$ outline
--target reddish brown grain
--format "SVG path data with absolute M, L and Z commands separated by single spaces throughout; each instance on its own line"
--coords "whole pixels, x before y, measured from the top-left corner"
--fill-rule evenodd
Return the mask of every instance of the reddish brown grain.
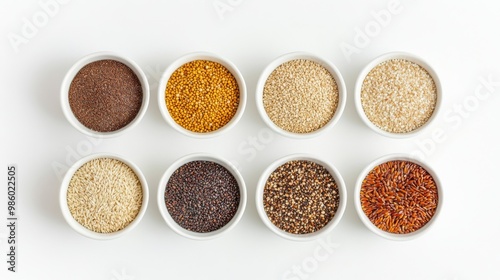
M 438 193 L 435 180 L 424 168 L 417 164 L 407 161 L 390 161 L 379 165 L 370 171 L 363 181 L 360 193 L 361 206 L 363 211 L 373 224 L 382 230 L 392 233 L 401 234 L 411 233 L 421 228 L 430 221 L 436 211 L 438 203 Z

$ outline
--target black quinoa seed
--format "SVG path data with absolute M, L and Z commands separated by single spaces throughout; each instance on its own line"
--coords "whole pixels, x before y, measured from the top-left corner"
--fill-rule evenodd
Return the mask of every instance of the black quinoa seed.
M 239 186 L 233 175 L 224 167 L 214 162 L 208 161 L 192 161 L 181 166 L 172 174 L 166 186 L 165 195 L 165 201 L 167 209 L 173 220 L 183 228 L 195 232 L 202 233 L 211 232 L 219 229 L 229 223 L 236 213 L 238 209 L 240 198 Z

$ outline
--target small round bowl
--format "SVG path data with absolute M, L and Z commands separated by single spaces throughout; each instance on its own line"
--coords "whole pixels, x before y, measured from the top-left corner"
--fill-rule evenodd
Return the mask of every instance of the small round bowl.
M 346 101 L 346 87 L 342 76 L 339 70 L 331 63 L 325 59 L 315 55 L 305 52 L 293 52 L 281 56 L 272 61 L 262 72 L 258 81 L 256 91 L 256 102 L 258 111 L 261 117 L 268 127 L 269 127 L 274 131 L 284 136 L 295 139 L 305 139 L 315 137 L 319 135 L 335 125 L 339 120 L 345 107 Z M 336 111 L 331 119 L 322 127 L 312 132 L 306 133 L 294 133 L 283 129 L 276 125 L 269 117 L 264 108 L 263 99 L 264 86 L 270 74 L 279 66 L 284 63 L 298 59 L 302 59 L 315 62 L 327 69 L 335 80 L 338 88 L 339 100 Z
M 347 193 L 344 181 L 341 175 L 337 169 L 327 161 L 305 154 L 293 154 L 277 160 L 267 167 L 260 177 L 256 191 L 256 208 L 261 219 L 268 228 L 277 235 L 288 240 L 297 241 L 309 241 L 314 240 L 331 232 L 339 223 L 344 213 L 347 202 Z M 339 193 L 339 206 L 332 220 L 326 225 L 316 232 L 305 234 L 294 234 L 283 230 L 274 225 L 268 217 L 265 211 L 263 201 L 264 187 L 270 175 L 280 166 L 292 160 L 307 160 L 321 165 L 326 168 L 333 177 L 337 185 Z
M 355 104 L 358 114 L 364 123 L 371 129 L 377 133 L 384 136 L 394 138 L 407 138 L 415 136 L 421 133 L 436 120 L 441 107 L 443 95 L 442 94 L 442 86 L 436 71 L 423 59 L 413 54 L 402 52 L 391 52 L 382 55 L 376 58 L 363 68 L 356 81 L 354 93 Z M 417 64 L 426 70 L 432 78 L 436 86 L 437 94 L 437 101 L 433 113 L 424 125 L 412 131 L 405 133 L 394 133 L 386 131 L 378 127 L 368 119 L 364 111 L 361 101 L 361 90 L 365 78 L 371 70 L 379 64 L 392 59 L 403 59 Z
M 143 217 L 146 211 L 149 199 L 149 192 L 147 182 L 141 170 L 133 163 L 118 155 L 106 153 L 99 153 L 97 154 L 93 154 L 80 159 L 72 166 L 67 171 L 62 181 L 59 196 L 59 203 L 64 218 L 70 227 L 80 234 L 86 237 L 98 240 L 106 240 L 118 238 L 126 234 L 135 228 L 139 223 Z M 90 161 L 99 158 L 109 158 L 118 160 L 126 164 L 132 169 L 139 179 L 142 186 L 143 198 L 141 208 L 135 219 L 127 226 L 123 229 L 112 233 L 99 233 L 88 229 L 76 221 L 70 212 L 67 202 L 67 192 L 70 181 L 75 173 L 81 166 Z
M 100 138 L 109 138 L 118 136 L 130 130 L 140 122 L 146 112 L 149 102 L 149 85 L 146 76 L 139 66 L 135 62 L 128 58 L 112 52 L 96 52 L 86 56 L 77 61 L 68 71 L 63 80 L 60 91 L 60 101 L 63 113 L 66 118 L 72 126 L 82 133 L 89 136 Z M 88 64 L 99 60 L 114 60 L 122 63 L 131 69 L 135 74 L 139 80 L 142 86 L 142 91 L 143 95 L 141 108 L 133 120 L 121 129 L 109 132 L 99 132 L 91 129 L 83 125 L 74 115 L 69 103 L 69 97 L 68 95 L 71 83 L 79 71 Z
M 244 112 L 246 105 L 247 94 L 245 82 L 242 75 L 235 65 L 230 61 L 222 57 L 212 53 L 206 52 L 195 52 L 183 56 L 174 61 L 171 65 L 166 68 L 159 82 L 158 91 L 158 101 L 160 112 L 167 123 L 177 131 L 185 135 L 195 138 L 209 138 L 218 136 L 228 131 L 238 123 Z M 239 103 L 236 113 L 228 123 L 222 127 L 214 131 L 202 133 L 192 131 L 183 127 L 176 122 L 169 113 L 165 99 L 165 92 L 168 81 L 174 72 L 183 65 L 195 60 L 203 60 L 215 62 L 220 64 L 230 71 L 236 80 L 239 88 L 239 92 L 240 96 Z
M 441 182 L 435 170 L 425 162 L 415 159 L 415 158 L 405 154 L 390 154 L 377 159 L 368 165 L 360 174 L 357 180 L 354 191 L 354 205 L 359 216 L 364 225 L 371 231 L 376 234 L 389 240 L 402 241 L 410 240 L 418 237 L 426 233 L 429 229 L 436 221 L 441 211 L 443 203 L 443 191 Z M 364 212 L 361 206 L 360 195 L 362 184 L 364 179 L 372 169 L 381 164 L 391 161 L 394 161 L 399 160 L 411 162 L 419 165 L 425 169 L 433 178 L 437 187 L 438 199 L 438 203 L 436 211 L 431 219 L 421 228 L 413 232 L 405 234 L 398 234 L 392 233 L 382 230 L 373 224 Z
M 195 240 L 209 240 L 220 236 L 226 233 L 235 227 L 242 217 L 246 207 L 247 195 L 245 183 L 243 178 L 235 166 L 228 161 L 218 156 L 205 153 L 197 153 L 185 156 L 179 159 L 169 166 L 163 175 L 159 183 L 157 199 L 159 210 L 163 218 L 167 224 L 173 231 L 182 236 Z M 165 199 L 165 194 L 166 186 L 172 174 L 181 166 L 192 161 L 209 161 L 219 164 L 228 170 L 235 178 L 239 186 L 240 198 L 238 209 L 233 218 L 224 226 L 212 232 L 201 233 L 188 230 L 180 226 L 171 216 L 166 206 Z

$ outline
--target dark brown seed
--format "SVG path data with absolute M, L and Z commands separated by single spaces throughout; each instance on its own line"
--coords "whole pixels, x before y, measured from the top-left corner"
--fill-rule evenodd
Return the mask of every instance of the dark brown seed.
M 407 161 L 390 161 L 379 165 L 370 171 L 363 181 L 360 193 L 361 208 L 373 224 L 382 230 L 392 233 L 401 234 L 411 233 L 419 229 L 429 222 L 435 213 L 438 203 L 438 194 L 436 184 L 433 178 L 424 168 L 417 164 Z
M 223 227 L 233 218 L 239 208 L 240 195 L 238 183 L 232 174 L 224 167 L 214 162 L 208 161 L 192 161 L 181 166 L 172 174 L 166 186 L 165 195 L 165 201 L 167 209 L 174 221 L 182 227 L 188 230 L 201 233 L 214 231 Z
M 124 127 L 132 121 L 136 116 L 141 108 L 143 96 L 142 87 L 138 78 L 132 70 L 124 64 L 114 60 L 100 60 L 88 64 L 81 69 L 74 78 L 71 83 L 68 96 L 71 109 L 76 118 L 85 126 L 90 129 L 99 132 L 108 132 L 115 131 Z
M 315 232 L 327 225 L 333 218 L 339 206 L 339 195 L 337 185 L 333 177 L 326 168 L 321 165 L 311 161 L 301 160 L 294 160 L 286 163 L 277 168 L 269 177 L 264 188 L 263 201 L 264 205 L 264 209 L 271 222 L 279 228 L 287 232 L 297 234 L 305 234 Z

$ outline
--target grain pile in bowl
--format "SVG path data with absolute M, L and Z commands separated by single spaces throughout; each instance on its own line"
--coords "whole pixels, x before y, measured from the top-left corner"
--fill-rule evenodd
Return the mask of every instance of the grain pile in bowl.
M 416 63 L 403 59 L 393 59 L 383 62 L 374 67 L 367 75 L 362 83 L 361 94 L 361 101 L 362 107 L 366 116 L 374 125 L 383 130 L 392 133 L 409 133 L 423 126 L 429 120 L 433 113 L 437 103 L 437 88 L 435 82 L 429 73 L 421 66 Z
M 427 224 L 435 214 L 439 200 L 436 183 L 431 175 L 421 166 L 413 162 L 396 160 L 383 163 L 373 168 L 363 180 L 360 193 L 361 208 L 372 223 L 381 230 L 391 233 L 400 234 L 407 234 L 418 230 Z
M 69 105 L 74 115 L 82 125 L 94 131 L 101 132 L 110 132 L 118 130 L 126 126 L 133 121 L 141 109 L 143 96 L 142 85 L 139 79 L 132 69 L 120 62 L 107 59 L 92 62 L 86 65 L 76 74 L 71 83 L 68 94 Z
M 273 123 L 280 128 L 286 131 L 300 134 L 313 132 L 323 127 L 333 118 L 339 103 L 339 92 L 337 84 L 333 76 L 325 67 L 314 61 L 303 59 L 298 59 L 283 63 L 272 72 L 267 79 L 264 86 L 262 100 L 264 108 L 268 116 Z
M 240 189 L 237 181 L 230 171 L 223 166 L 215 162 L 209 161 L 197 160 L 186 163 L 173 172 L 167 183 L 164 194 L 165 204 L 170 215 L 175 222 L 184 229 L 194 232 L 202 233 L 213 232 L 223 227 L 231 221 L 238 210 L 240 201 Z
M 142 185 L 136 173 L 126 164 L 119 160 L 108 158 L 96 158 L 84 164 L 75 172 L 70 181 L 67 191 L 67 203 L 71 214 L 76 221 L 89 230 L 99 233 L 111 233 L 116 232 L 125 228 L 137 217 L 142 205 L 143 196 Z
M 333 218 L 339 206 L 340 197 L 338 187 L 334 178 L 325 167 L 317 163 L 306 160 L 293 160 L 283 164 L 271 173 L 266 182 L 264 187 L 263 198 L 264 209 L 270 221 L 277 227 L 284 231 L 294 234 L 306 234 L 315 232 L 326 226 Z
M 168 111 L 173 120 L 182 127 L 192 132 L 203 133 L 211 132 L 219 129 L 229 123 L 236 113 L 240 102 L 240 90 L 236 79 L 230 71 L 220 63 L 206 60 L 196 60 L 184 64 L 173 72 L 168 81 L 165 91 L 165 100 Z

